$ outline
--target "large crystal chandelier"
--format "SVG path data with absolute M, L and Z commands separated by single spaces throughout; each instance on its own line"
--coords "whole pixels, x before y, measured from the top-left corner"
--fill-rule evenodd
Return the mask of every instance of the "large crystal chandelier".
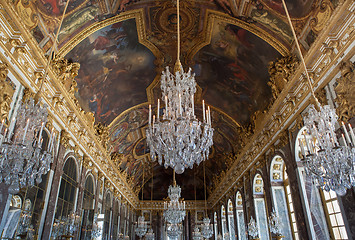
M 274 209 L 269 218 L 269 223 L 270 231 L 277 236 L 281 236 L 282 234 L 282 225 L 281 221 L 279 217 L 276 213 Z
M 213 234 L 213 227 L 211 223 L 210 225 L 210 220 L 207 216 L 207 201 L 206 188 L 205 163 L 204 161 L 203 165 L 204 179 L 204 187 L 205 205 L 205 216 L 203 220 L 203 224 L 201 226 L 201 233 L 204 238 L 207 239 L 211 238 Z
M 256 223 L 256 222 L 253 217 L 251 217 L 250 222 L 248 224 L 248 233 L 250 237 L 251 235 L 252 239 L 257 239 L 259 235 L 259 232 L 258 227 Z
M 165 211 L 164 211 L 163 215 L 166 221 L 171 224 L 176 224 L 181 223 L 183 219 L 184 219 L 186 214 L 185 207 L 185 202 L 181 201 L 179 201 L 179 199 L 181 195 L 181 189 L 178 185 L 177 186 L 175 181 L 174 180 L 174 184 L 169 186 L 168 193 L 170 200 L 168 203 L 164 201 L 164 207 Z
M 300 141 L 300 146 L 305 166 L 306 171 L 321 188 L 327 191 L 331 190 L 335 191 L 338 195 L 345 195 L 347 189 L 355 185 L 355 172 L 354 168 L 355 156 L 355 148 L 354 150 L 355 139 L 351 125 L 349 125 L 351 135 L 353 139 L 351 141 L 347 130 L 343 124 L 343 128 L 346 139 L 343 137 L 344 146 L 340 146 L 338 142 L 335 130 L 338 117 L 333 109 L 329 106 L 322 107 L 319 103 L 315 95 L 302 53 L 284 0 L 282 0 L 283 5 L 288 19 L 305 72 L 307 81 L 312 95 L 316 101 L 318 110 L 312 105 L 309 106 L 308 113 L 303 117 L 304 121 L 311 138 L 304 137 L 305 145 Z
M 52 159 L 52 154 L 54 143 L 54 137 L 53 130 L 49 139 L 49 143 L 46 149 L 42 149 L 43 140 L 42 135 L 44 126 L 47 121 L 48 112 L 46 104 L 41 104 L 40 98 L 43 85 L 46 78 L 57 41 L 60 30 L 69 2 L 67 0 L 63 13 L 55 38 L 54 42 L 51 48 L 47 65 L 38 91 L 34 98 L 30 98 L 21 103 L 18 113 L 11 126 L 15 125 L 13 129 L 16 129 L 15 135 L 10 128 L 4 130 L 4 119 L 0 127 L 0 182 L 4 182 L 9 185 L 8 192 L 11 194 L 17 194 L 21 188 L 32 187 L 35 183 L 39 184 L 42 180 L 42 175 L 48 173 Z
M 150 149 L 150 155 L 152 160 L 158 159 L 159 164 L 163 165 L 163 158 L 165 168 L 171 167 L 179 174 L 183 173 L 186 168 L 192 168 L 195 163 L 198 165 L 209 156 L 209 150 L 213 143 L 213 129 L 211 126 L 211 115 L 210 108 L 205 109 L 205 105 L 203 100 L 203 122 L 199 121 L 195 116 L 194 103 L 194 95 L 196 91 L 196 82 L 190 68 L 187 73 L 183 71 L 180 61 L 180 26 L 177 20 L 178 41 L 177 61 L 175 65 L 174 74 L 170 73 L 169 68 L 162 72 L 161 80 L 162 100 L 165 106 L 162 116 L 160 118 L 160 101 L 158 98 L 157 111 L 157 115 L 152 117 L 151 105 L 149 108 L 149 125 L 146 131 L 148 145 Z M 179 0 L 177 0 L 177 19 L 179 19 Z
M 145 235 L 147 231 L 147 222 L 146 224 L 144 216 L 140 216 L 138 219 L 138 222 L 136 226 L 135 232 L 138 237 L 143 238 Z
M 155 235 L 152 228 L 150 228 L 146 234 L 145 237 L 146 240 L 154 240 L 155 239 Z
M 195 240 L 202 240 L 203 238 L 203 237 L 198 227 L 199 226 L 195 226 L 194 230 L 192 234 L 192 239 Z
M 43 138 L 42 137 L 44 125 L 47 121 L 48 112 L 46 104 L 42 105 L 31 98 L 19 106 L 16 122 L 16 134 L 11 134 L 6 128 L 0 142 L 0 182 L 3 181 L 9 186 L 9 193 L 14 194 L 18 192 L 21 188 L 33 186 L 35 183 L 39 184 L 42 180 L 42 175 L 48 173 L 52 159 L 52 152 L 54 144 L 54 134 L 52 133 L 50 137 L 49 143 L 46 149 L 42 149 L 43 145 Z M 0 133 L 4 126 L 3 122 L 0 127 Z
M 177 224 L 167 224 L 167 234 L 169 238 L 173 240 L 177 240 L 182 233 L 183 233 L 182 228 L 182 227 L 181 223 Z

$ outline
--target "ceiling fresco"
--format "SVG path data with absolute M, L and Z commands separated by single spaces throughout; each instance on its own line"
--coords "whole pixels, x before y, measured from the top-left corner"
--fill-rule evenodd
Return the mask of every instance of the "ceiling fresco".
M 151 161 L 145 140 L 145 129 L 147 124 L 149 103 L 155 103 L 160 96 L 159 73 L 163 67 L 174 65 L 176 52 L 176 7 L 174 1 L 167 0 L 71 0 L 60 31 L 58 54 L 71 61 L 80 63 L 79 73 L 76 78 L 78 90 L 76 97 L 81 107 L 87 112 L 94 112 L 96 123 L 102 123 L 107 127 L 109 139 L 108 149 L 112 154 L 112 160 L 135 192 L 140 195 L 143 176 L 143 164 L 146 169 L 151 169 Z M 216 186 L 217 179 L 227 171 L 231 163 L 226 156 L 235 156 L 247 138 L 242 139 L 246 132 L 250 133 L 251 116 L 258 111 L 263 112 L 271 101 L 271 89 L 267 84 L 269 80 L 268 69 L 269 62 L 287 54 L 293 43 L 292 36 L 280 0 L 181 0 L 181 29 L 182 41 L 181 56 L 184 67 L 192 67 L 199 85 L 195 99 L 197 116 L 201 118 L 201 105 L 197 105 L 204 99 L 211 106 L 214 131 L 214 143 L 210 157 L 206 162 L 207 192 Z M 12 0 L 19 16 L 31 32 L 34 38 L 46 53 L 52 45 L 55 33 L 58 27 L 67 0 Z M 297 34 L 308 31 L 310 19 L 315 11 L 320 5 L 321 0 L 286 0 Z M 203 188 L 203 169 L 202 165 L 177 176 L 177 182 L 182 188 L 182 197 L 192 201 L 195 197 L 195 184 L 197 199 L 204 199 Z M 154 162 L 154 199 L 165 199 L 172 177 L 172 170 L 163 168 Z M 146 171 L 145 180 L 146 184 L 143 189 L 144 199 L 150 199 L 152 174 Z M 310 30 L 302 43 L 306 51 L 318 34 Z
M 140 103 L 146 102 L 145 90 L 153 80 L 156 74 L 154 64 L 155 57 L 151 51 L 138 42 L 138 38 L 135 20 L 131 19 L 125 21 L 116 23 L 106 27 L 92 34 L 86 38 L 71 50 L 66 56 L 67 59 L 80 63 L 80 69 L 79 74 L 76 78 L 78 85 L 78 90 L 77 97 L 82 108 L 86 111 L 94 112 L 96 122 L 100 122 L 108 124 L 122 112 Z
M 217 107 L 221 109 L 243 126 L 248 124 L 250 119 L 250 115 L 259 110 L 264 110 L 271 96 L 270 88 L 267 84 L 269 77 L 267 69 L 269 62 L 281 56 L 277 51 L 266 42 L 248 31 L 237 26 L 219 21 L 215 21 L 210 44 L 201 49 L 194 58 L 195 62 L 194 71 L 196 74 L 197 83 L 203 88 L 203 97 L 207 103 Z

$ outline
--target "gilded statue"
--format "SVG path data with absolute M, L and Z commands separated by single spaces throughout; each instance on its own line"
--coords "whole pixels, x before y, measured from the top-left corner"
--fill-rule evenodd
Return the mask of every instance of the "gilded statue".
M 13 87 L 10 83 L 10 82 L 6 80 L 8 71 L 7 69 L 7 65 L 3 63 L 0 63 L 0 121 L 4 121 L 6 124 L 9 123 L 9 118 L 10 106 L 12 101 L 12 97 L 15 91 Z
M 99 140 L 104 148 L 107 149 L 108 141 L 108 135 L 109 135 L 108 131 L 108 127 L 104 125 L 105 124 L 99 122 L 95 125 L 94 126 L 95 131 L 97 136 L 98 136 Z
M 335 87 L 335 91 L 337 95 L 336 101 L 338 104 L 336 111 L 338 115 L 340 120 L 346 122 L 350 119 L 355 116 L 355 94 L 354 96 L 355 88 L 355 74 L 354 72 L 355 68 L 355 64 L 350 61 L 340 62 L 339 66 L 341 73 L 341 77 L 337 79 L 337 86 Z
M 298 63 L 297 59 L 294 55 L 290 55 L 290 56 L 281 57 L 281 58 L 277 60 L 270 63 L 268 71 L 269 71 L 270 79 L 268 83 L 268 84 L 271 88 L 272 94 L 273 99 L 275 100 L 282 91 L 290 79 L 292 75 L 295 71 L 297 67 Z
M 77 92 L 78 88 L 77 87 L 77 83 L 74 79 L 78 74 L 78 72 L 80 68 L 80 64 L 76 62 L 71 62 L 64 58 L 56 55 L 52 61 L 52 67 L 54 71 L 58 76 L 58 78 L 61 82 L 66 90 L 68 91 L 71 96 L 74 96 L 75 92 Z

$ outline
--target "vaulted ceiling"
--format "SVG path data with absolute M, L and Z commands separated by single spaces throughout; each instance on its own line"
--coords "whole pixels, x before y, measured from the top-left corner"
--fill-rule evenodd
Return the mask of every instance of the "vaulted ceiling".
M 161 97 L 159 81 L 161 70 L 166 66 L 173 66 L 176 56 L 176 11 L 175 0 L 143 0 L 139 1 L 121 0 L 71 0 L 60 31 L 58 53 L 71 61 L 80 63 L 79 73 L 76 78 L 78 90 L 76 96 L 82 109 L 94 112 L 96 123 L 102 123 L 108 127 L 108 145 L 117 166 L 139 196 L 144 174 L 144 199 L 150 199 L 153 174 L 154 199 L 163 199 L 167 194 L 167 190 L 172 178 L 172 171 L 151 162 L 145 140 L 145 132 L 148 116 L 148 104 L 154 104 Z M 182 63 L 185 69 L 191 67 L 195 73 L 198 86 L 195 102 L 200 104 L 203 98 L 212 109 L 212 124 L 214 128 L 214 144 L 210 158 L 206 163 L 207 188 L 210 193 L 219 177 L 234 161 L 233 157 L 244 145 L 253 130 L 253 117 L 257 113 L 267 111 L 272 101 L 272 94 L 269 84 L 268 64 L 280 57 L 288 55 L 293 45 L 292 35 L 280 0 L 199 0 L 193 1 L 181 0 Z M 32 34 L 44 51 L 48 51 L 53 42 L 47 35 L 53 36 L 58 28 L 65 2 L 60 0 L 45 0 L 29 1 L 13 0 L 17 9 L 32 9 L 33 16 L 25 24 L 32 29 Z M 313 12 L 320 6 L 320 0 L 286 0 L 298 35 L 303 35 L 302 47 L 306 51 L 315 39 L 317 33 L 308 29 Z M 196 199 L 203 199 L 203 165 L 177 176 L 177 181 L 182 187 L 182 196 L 186 199 L 194 199 L 196 185 Z M 196 114 L 201 117 L 201 105 L 197 104 Z

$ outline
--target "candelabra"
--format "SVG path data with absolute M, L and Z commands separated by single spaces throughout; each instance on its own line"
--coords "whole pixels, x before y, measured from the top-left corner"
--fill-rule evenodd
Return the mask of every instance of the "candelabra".
M 276 235 L 276 236 L 280 236 L 282 235 L 282 231 L 281 230 L 282 224 L 279 217 L 278 216 L 275 211 L 274 209 L 269 218 L 269 221 L 270 231 Z
M 119 233 L 118 235 L 118 239 L 120 240 L 124 240 L 124 234 L 123 233 Z
M 248 224 L 248 233 L 253 239 L 257 239 L 259 234 L 258 228 L 256 224 L 256 222 L 253 217 L 251 217 L 250 222 Z
M 33 186 L 35 183 L 39 184 L 42 180 L 42 175 L 48 173 L 52 159 L 52 154 L 55 134 L 51 134 L 48 146 L 45 150 L 42 145 L 43 140 L 42 136 L 44 125 L 47 121 L 48 112 L 45 104 L 41 106 L 39 102 L 35 102 L 34 98 L 31 98 L 19 106 L 16 122 L 16 132 L 13 136 L 7 128 L 4 131 L 0 140 L 0 181 L 4 181 L 9 187 L 9 193 L 16 194 L 21 188 Z M 0 132 L 2 132 L 4 125 L 2 121 L 0 128 Z
M 349 123 L 349 134 L 344 123 L 342 123 L 344 134 L 342 134 L 342 140 L 344 145 L 340 145 L 335 133 L 335 126 L 338 117 L 333 109 L 328 106 L 320 107 L 320 111 L 317 111 L 313 105 L 311 105 L 304 119 L 305 126 L 307 127 L 308 132 L 303 132 L 303 139 L 299 139 L 299 143 L 305 167 L 306 174 L 310 175 L 315 182 L 323 189 L 327 191 L 332 190 L 341 196 L 345 195 L 347 189 L 355 185 L 355 173 L 354 169 L 355 155 L 355 150 L 354 146 L 355 142 L 355 137 L 351 126 Z
M 174 186 L 170 185 L 168 191 L 168 195 L 170 199 L 169 203 L 164 202 L 164 207 L 165 211 L 164 211 L 163 215 L 167 222 L 171 224 L 176 224 L 181 223 L 183 219 L 184 219 L 186 214 L 185 207 L 185 202 L 179 201 L 179 200 L 181 193 L 181 188 L 177 185 L 176 184 L 174 179 Z
M 182 230 L 182 225 L 180 224 L 168 224 L 167 227 L 167 234 L 169 238 L 173 240 L 177 240 L 180 235 L 181 235 L 183 231 Z
M 135 232 L 138 237 L 143 238 L 147 231 L 147 223 L 145 221 L 144 216 L 140 216 L 138 219 L 138 222 L 136 226 Z
M 203 224 L 201 224 L 201 233 L 204 238 L 207 239 L 211 238 L 213 234 L 213 228 L 211 223 L 210 225 L 210 219 L 208 218 L 204 218 L 203 220 Z
M 21 239 L 34 239 L 34 229 L 32 224 L 31 223 L 31 214 L 29 213 L 23 213 L 19 222 L 19 226 L 17 232 L 17 236 Z
M 146 131 L 147 141 L 150 151 L 150 155 L 152 160 L 158 159 L 159 164 L 163 165 L 163 158 L 165 168 L 171 167 L 179 174 L 183 173 L 186 168 L 192 168 L 195 163 L 198 165 L 209 156 L 209 150 L 213 143 L 213 129 L 211 126 L 211 114 L 209 106 L 205 112 L 205 105 L 203 101 L 203 122 L 199 121 L 195 116 L 194 101 L 194 95 L 196 91 L 196 82 L 191 70 L 184 72 L 180 62 L 180 32 L 179 21 L 177 21 L 178 38 L 177 55 L 177 59 L 174 71 L 175 74 L 170 73 L 169 68 L 162 72 L 161 81 L 162 100 L 164 101 L 165 107 L 163 111 L 162 117 L 160 117 L 160 100 L 158 100 L 157 109 L 157 115 L 152 117 L 151 107 L 149 104 L 149 124 Z M 179 0 L 177 2 L 177 15 L 179 20 Z
M 80 222 L 80 216 L 74 213 L 73 213 L 68 216 L 67 217 L 63 216 L 58 219 L 56 219 L 53 225 L 53 229 L 52 236 L 56 239 L 63 239 L 61 238 L 69 239 L 73 238 L 76 231 L 78 230 Z
M 94 217 L 91 233 L 91 235 L 92 239 L 96 239 L 100 237 L 102 234 L 102 228 L 99 226 L 97 218 L 98 218 L 98 214 L 95 214 Z

